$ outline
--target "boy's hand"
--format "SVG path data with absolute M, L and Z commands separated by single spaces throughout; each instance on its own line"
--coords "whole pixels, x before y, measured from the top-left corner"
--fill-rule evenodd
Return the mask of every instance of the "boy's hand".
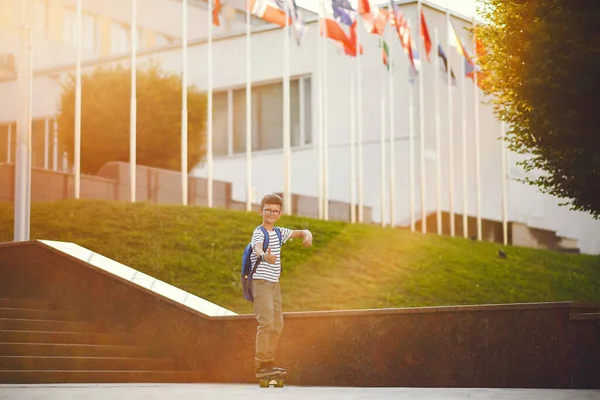
M 269 247 L 264 255 L 264 261 L 270 264 L 274 264 L 276 262 L 277 258 L 277 256 L 271 253 L 271 249 Z
M 312 235 L 310 231 L 309 230 L 305 230 L 304 235 L 303 246 L 306 247 L 310 247 L 312 244 Z

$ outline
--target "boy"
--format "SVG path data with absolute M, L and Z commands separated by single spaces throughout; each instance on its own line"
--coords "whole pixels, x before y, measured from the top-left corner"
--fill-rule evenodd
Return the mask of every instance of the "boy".
M 254 312 L 258 323 L 256 339 L 255 364 L 257 377 L 265 376 L 274 371 L 279 371 L 285 373 L 285 369 L 274 366 L 274 355 L 283 327 L 282 302 L 279 281 L 281 266 L 280 256 L 281 252 L 280 242 L 274 225 L 281 215 L 283 201 L 281 197 L 275 194 L 268 194 L 261 200 L 259 212 L 263 220 L 262 225 L 269 234 L 268 250 L 263 252 L 264 232 L 258 227 L 254 230 L 251 243 L 253 250 L 250 258 L 253 266 L 260 257 L 260 262 L 253 276 L 252 284 Z M 291 230 L 287 228 L 279 227 L 281 234 L 281 244 L 285 243 L 289 238 L 303 238 L 303 245 L 308 248 L 312 243 L 312 233 L 307 230 Z

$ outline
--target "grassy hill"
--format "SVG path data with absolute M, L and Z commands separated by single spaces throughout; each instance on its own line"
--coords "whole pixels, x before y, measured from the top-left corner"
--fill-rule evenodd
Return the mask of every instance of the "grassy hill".
M 497 257 L 498 244 L 414 233 L 404 230 L 317 220 L 284 215 L 278 224 L 294 229 L 310 229 L 315 237 L 312 248 L 302 248 L 300 239 L 290 242 L 284 246 L 282 282 L 284 311 L 381 308 L 393 307 L 571 300 L 600 303 L 600 257 L 570 254 L 516 247 L 506 247 L 507 259 Z M 32 204 L 31 219 L 31 239 L 45 239 L 74 242 L 239 313 L 251 313 L 251 305 L 242 298 L 239 282 L 240 261 L 243 249 L 250 239 L 252 231 L 261 221 L 259 214 L 207 208 L 82 200 Z M 0 204 L 0 242 L 13 241 L 13 204 Z

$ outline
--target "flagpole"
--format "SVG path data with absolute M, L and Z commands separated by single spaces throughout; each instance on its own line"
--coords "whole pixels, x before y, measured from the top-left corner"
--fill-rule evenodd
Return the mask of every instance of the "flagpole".
M 412 78 L 416 72 L 413 69 L 415 65 L 408 62 L 409 82 L 408 99 L 409 129 L 409 219 L 411 232 L 415 232 L 415 173 L 414 160 L 415 156 L 414 141 L 414 85 L 415 79 Z M 408 31 L 411 32 L 411 21 L 407 20 Z
M 324 220 L 329 220 L 329 207 L 328 184 L 328 107 L 327 72 L 327 57 L 326 59 L 327 42 L 323 40 L 322 54 L 323 72 L 323 123 L 324 127 L 323 134 L 323 207 Z M 327 24 L 324 24 L 324 29 L 327 29 Z
M 481 188 L 480 153 L 480 142 L 479 119 L 479 98 L 477 65 L 476 64 L 476 37 L 473 33 L 473 65 L 474 71 L 473 75 L 474 105 L 474 114 L 475 122 L 474 120 L 475 146 L 475 161 L 476 183 L 476 209 L 477 215 L 476 219 L 477 223 L 477 238 L 480 242 L 482 239 L 482 229 L 481 206 Z M 473 22 L 474 28 L 476 24 Z
M 246 18 L 246 98 L 246 211 L 251 211 L 252 207 L 252 164 L 251 160 L 252 138 L 251 134 L 252 130 L 251 99 L 252 96 L 251 91 L 251 11 L 250 7 L 251 3 L 248 3 Z
M 387 35 L 389 39 L 388 47 L 389 83 L 389 127 L 390 137 L 389 141 L 390 145 L 390 174 L 389 178 L 390 192 L 389 198 L 390 204 L 389 203 L 390 215 L 390 225 L 393 229 L 395 226 L 395 152 L 395 140 L 394 95 L 394 89 L 393 69 L 394 67 L 391 34 L 391 30 L 387 29 L 388 34 Z
M 421 210 L 422 232 L 423 234 L 427 233 L 427 219 L 426 211 L 427 213 L 426 200 L 426 181 L 425 158 L 425 142 L 424 111 L 423 113 L 424 105 L 424 89 L 423 84 L 424 62 L 421 61 L 421 67 L 418 74 L 419 86 L 419 120 L 420 138 L 419 142 L 420 146 L 420 178 Z M 418 27 L 417 31 L 417 35 L 420 35 L 421 29 L 421 20 L 420 16 L 421 8 L 421 2 L 418 0 L 418 12 L 417 23 Z M 417 43 L 420 60 L 424 59 L 421 44 L 421 40 L 418 40 Z
M 360 47 L 361 49 L 360 37 L 359 20 L 357 16 L 356 39 L 357 44 L 356 67 L 357 91 L 357 107 L 356 111 L 357 125 L 357 133 L 358 177 L 357 187 L 358 193 L 358 223 L 364 223 L 364 214 L 363 210 L 364 200 L 363 195 L 364 191 L 363 156 L 363 136 L 362 113 L 362 80 Z
M 440 137 L 441 133 L 441 129 L 439 105 L 439 69 L 434 67 L 434 85 L 435 91 L 434 95 L 435 107 L 435 131 L 436 153 L 436 189 L 437 211 L 437 231 L 438 235 L 442 235 L 442 215 L 441 192 L 441 141 Z M 438 32 L 437 28 L 434 28 L 434 49 L 438 49 L 439 44 L 438 37 Z M 451 85 L 450 80 L 447 84 Z M 437 57 L 437 61 L 439 62 L 439 57 Z
M 188 173 L 187 169 L 188 157 L 187 149 L 188 143 L 188 121 L 187 98 L 187 14 L 187 0 L 182 0 L 182 98 L 181 121 L 181 161 L 182 205 L 188 205 Z
M 74 195 L 75 199 L 80 199 L 80 191 L 81 151 L 81 111 L 82 91 L 81 82 L 82 42 L 82 0 L 77 0 L 77 26 L 76 33 L 77 31 L 76 72 L 76 82 L 75 105 L 75 123 L 74 154 Z
M 136 201 L 136 164 L 137 130 L 137 63 L 136 59 L 137 47 L 137 36 L 136 32 L 137 26 L 137 0 L 132 0 L 132 13 L 131 36 L 131 80 L 130 103 L 130 199 L 132 203 Z
M 212 47 L 213 23 L 213 0 L 208 0 L 208 30 L 207 57 L 208 69 L 207 120 L 207 140 L 206 144 L 207 148 L 206 152 L 207 164 L 207 207 L 211 208 L 213 205 L 213 81 L 213 51 Z
M 23 0 L 20 5 L 20 37 L 17 67 L 18 94 L 18 118 L 16 126 L 15 166 L 14 219 L 14 241 L 28 241 L 30 237 L 31 154 L 31 138 L 32 124 L 31 120 L 32 104 L 32 80 L 33 64 L 32 60 L 34 0 Z M 11 124 L 9 124 L 9 139 L 11 134 Z
M 410 228 L 413 233 L 415 230 L 415 181 L 414 160 L 415 156 L 414 141 L 414 91 L 413 82 L 409 82 L 409 94 L 408 98 L 409 102 L 409 210 Z M 409 72 L 412 67 L 409 62 L 408 64 Z
M 356 135 L 356 123 L 355 119 L 356 105 L 356 97 L 355 88 L 356 84 L 355 79 L 355 71 L 351 70 L 350 91 L 350 170 L 351 174 L 350 181 L 350 223 L 356 223 L 356 153 L 355 149 Z M 357 47 L 357 58 L 359 55 L 359 47 Z
M 503 238 L 503 243 L 505 246 L 508 245 L 508 239 L 507 216 L 507 177 L 507 150 L 505 140 L 505 126 L 504 122 L 500 122 L 501 134 L 501 142 L 502 164 L 502 216 Z
M 380 180 L 381 178 L 380 190 L 381 223 L 382 228 L 386 226 L 385 211 L 385 163 L 386 165 L 385 154 L 386 131 L 385 120 L 385 71 L 380 74 L 381 91 L 380 102 L 380 114 L 381 118 L 380 127 Z M 382 43 L 382 50 L 385 51 L 384 47 L 385 43 Z M 389 57 L 387 61 L 389 63 Z
M 462 105 L 461 111 L 462 115 L 462 152 L 461 156 L 462 160 L 462 175 L 463 197 L 463 213 L 462 217 L 463 223 L 463 237 L 468 239 L 468 217 L 467 182 L 467 132 L 466 101 L 466 96 L 465 91 L 466 91 L 465 68 L 465 55 L 464 53 L 460 63 L 461 67 L 461 83 L 462 89 L 461 93 Z
M 284 29 L 284 55 L 283 102 L 283 144 L 284 166 L 284 191 L 283 195 L 284 207 L 284 212 L 290 216 L 292 208 L 291 195 L 291 159 L 290 136 L 290 48 L 289 44 L 290 24 L 289 25 L 290 12 L 289 3 L 285 2 L 286 23 Z
M 319 74 L 318 75 L 318 90 L 319 118 L 319 131 L 318 156 L 318 215 L 319 219 L 324 219 L 324 153 L 323 149 L 324 145 L 324 108 L 325 104 L 324 99 L 324 81 L 323 76 L 324 70 L 323 66 L 324 50 L 323 52 L 324 43 L 321 31 L 325 29 L 324 12 L 324 5 L 323 0 L 319 0 L 319 9 L 319 33 L 317 37 L 318 59 L 317 57 Z
M 448 113 L 448 153 L 449 195 L 449 210 L 450 230 L 450 234 L 453 238 L 455 235 L 455 224 L 454 201 L 454 146 L 453 115 L 453 106 L 451 64 L 450 39 L 450 35 L 448 34 L 450 26 L 450 17 L 448 9 L 446 9 L 446 21 L 447 43 L 448 54 L 447 55 L 447 78 L 448 82 L 447 91 Z

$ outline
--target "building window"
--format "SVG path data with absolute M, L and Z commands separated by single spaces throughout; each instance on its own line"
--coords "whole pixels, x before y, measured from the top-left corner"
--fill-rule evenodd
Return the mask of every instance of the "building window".
M 110 27 L 110 54 L 116 54 L 125 53 L 129 51 L 130 33 L 130 26 L 124 23 L 116 21 L 112 21 Z
M 246 152 L 246 88 L 239 88 L 213 94 L 213 151 L 215 156 L 222 156 Z M 280 82 L 252 86 L 251 120 L 252 151 L 281 149 L 283 145 L 283 86 Z M 291 147 L 297 147 L 312 143 L 311 124 L 311 77 L 304 77 L 290 81 L 290 131 Z
M 98 25 L 96 16 L 86 13 L 82 13 L 82 48 L 86 50 L 97 51 L 98 47 Z M 63 16 L 63 42 L 72 46 L 77 46 L 77 14 L 75 9 L 65 9 Z

